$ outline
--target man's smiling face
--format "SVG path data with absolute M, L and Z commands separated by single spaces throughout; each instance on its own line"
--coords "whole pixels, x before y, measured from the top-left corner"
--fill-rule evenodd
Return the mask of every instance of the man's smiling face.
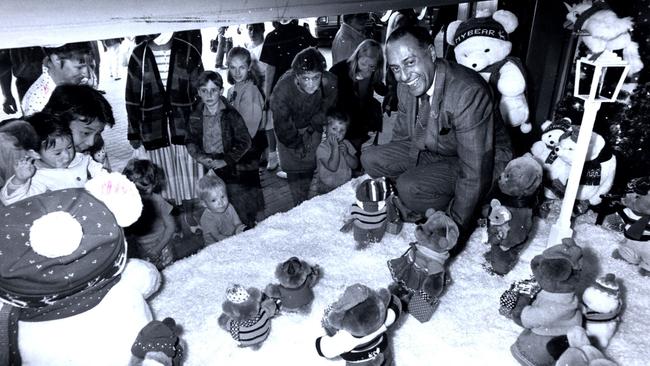
M 389 66 L 397 81 L 406 85 L 410 94 L 417 97 L 422 95 L 431 87 L 435 68 L 434 64 L 435 54 L 434 46 L 424 47 L 409 33 L 398 39 L 390 41 L 386 47 L 386 58 Z

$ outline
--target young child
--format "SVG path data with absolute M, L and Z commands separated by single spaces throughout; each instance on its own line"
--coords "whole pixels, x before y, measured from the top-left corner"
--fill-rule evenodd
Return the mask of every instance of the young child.
M 95 140 L 95 144 L 89 148 L 86 152 L 92 156 L 93 160 L 101 164 L 106 171 L 111 171 L 110 164 L 105 147 L 105 143 L 101 135 L 96 135 Z
M 203 232 L 204 242 L 207 245 L 224 239 L 244 230 L 245 226 L 241 221 L 234 208 L 229 202 L 224 181 L 216 175 L 206 175 L 199 180 L 197 189 L 198 195 L 206 208 L 200 220 L 200 224 Z
M 263 120 L 264 99 L 251 69 L 252 65 L 252 59 L 249 51 L 241 47 L 235 47 L 230 50 L 227 57 L 228 71 L 227 81 L 233 85 L 228 91 L 228 101 L 241 115 L 246 125 L 251 141 L 251 147 L 235 165 L 239 176 L 238 182 L 241 189 L 237 194 L 243 204 L 239 205 L 235 204 L 239 211 L 242 220 L 246 226 L 251 227 L 255 226 L 257 219 L 263 214 L 264 206 L 264 200 L 259 172 L 260 162 L 263 153 L 267 146 Z M 232 198 L 236 196 L 231 193 Z
M 127 240 L 134 256 L 149 261 L 161 270 L 173 262 L 174 258 L 174 253 L 172 240 L 176 227 L 175 221 L 172 215 L 173 206 L 159 194 L 165 183 L 165 175 L 163 169 L 149 160 L 131 159 L 123 170 L 123 174 L 136 185 L 140 193 L 143 206 L 142 213 L 138 221 L 125 229 Z
M 334 111 L 327 114 L 327 127 L 325 139 L 321 142 L 316 151 L 318 175 L 318 193 L 322 194 L 327 193 L 343 184 L 351 179 L 352 174 L 352 170 L 358 166 L 358 161 L 356 157 L 356 150 L 350 142 L 344 138 L 349 125 L 349 120 L 347 116 L 340 112 Z
M 4 205 L 9 205 L 19 200 L 49 191 L 58 190 L 68 188 L 83 187 L 89 177 L 93 177 L 101 172 L 105 172 L 101 164 L 94 161 L 90 155 L 75 152 L 71 130 L 66 123 L 56 116 L 43 113 L 38 113 L 26 118 L 37 134 L 39 143 L 39 152 L 29 150 L 25 157 L 17 161 L 14 167 L 15 173 L 5 184 L 0 191 L 0 199 Z

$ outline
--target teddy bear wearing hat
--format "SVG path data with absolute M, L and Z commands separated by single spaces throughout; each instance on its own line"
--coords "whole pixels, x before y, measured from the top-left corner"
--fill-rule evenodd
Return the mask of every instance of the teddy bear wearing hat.
M 419 321 L 424 322 L 429 320 L 439 301 L 441 295 L 448 280 L 446 270 L 446 262 L 449 257 L 449 251 L 456 245 L 459 235 L 459 230 L 456 223 L 443 212 L 430 209 L 426 211 L 427 221 L 423 224 L 416 226 L 415 232 L 416 242 L 410 244 L 409 249 L 400 257 L 389 260 L 387 264 L 394 282 L 390 289 L 396 294 L 407 304 L 408 312 L 415 316 Z
M 184 347 L 178 335 L 179 330 L 173 318 L 167 317 L 163 321 L 153 320 L 149 323 L 139 332 L 135 341 L 132 346 L 131 351 L 133 356 L 129 366 L 137 366 L 144 365 L 151 366 L 155 365 L 166 366 L 180 366 L 183 356 Z
M 585 320 L 585 326 L 587 334 L 595 339 L 596 346 L 602 349 L 607 347 L 617 328 L 620 321 L 620 314 L 622 306 L 622 300 L 615 274 L 609 273 L 604 276 L 597 278 L 593 284 L 586 288 L 582 296 L 582 310 Z
M 564 238 L 562 243 L 548 248 L 539 255 L 535 256 L 531 262 L 531 267 L 533 274 L 541 289 L 532 301 L 530 297 L 525 295 L 520 296 L 512 312 L 512 318 L 516 323 L 524 328 L 511 348 L 512 355 L 522 365 L 532 366 L 553 365 L 566 348 L 566 335 L 571 326 L 582 325 L 582 314 L 579 308 L 579 301 L 576 295 L 576 289 L 580 280 L 582 269 L 582 250 L 571 238 Z
M 622 199 L 622 204 L 617 211 L 618 216 L 622 219 L 624 236 L 618 247 L 613 253 L 614 258 L 621 259 L 633 265 L 638 266 L 640 274 L 650 278 L 650 176 L 645 176 L 632 179 L 627 183 L 626 190 L 626 194 Z
M 392 295 L 385 289 L 374 290 L 362 284 L 358 283 L 347 287 L 339 299 L 327 308 L 322 323 L 327 335 L 316 338 L 316 349 L 319 355 L 328 359 L 340 357 L 346 361 L 346 365 L 375 366 L 392 364 L 392 352 L 387 331 L 401 315 L 401 302 L 396 296 Z
M 505 10 L 499 10 L 491 14 L 479 12 L 476 17 L 463 21 L 458 20 L 450 23 L 447 29 L 447 42 L 454 46 L 454 53 L 457 62 L 480 73 L 499 94 L 499 105 L 501 114 L 508 125 L 519 128 L 522 133 L 530 133 L 532 126 L 529 121 L 529 109 L 525 94 L 526 88 L 525 70 L 521 61 L 514 57 L 509 56 L 512 48 L 508 35 L 518 27 L 518 19 L 512 12 Z
M 276 266 L 275 275 L 280 282 L 279 284 L 268 284 L 264 292 L 268 297 L 278 300 L 280 305 L 280 310 L 289 311 L 300 311 L 309 312 L 309 308 L 314 298 L 313 288 L 320 278 L 321 274 L 319 265 L 313 266 L 306 262 L 296 257 L 292 257 Z
M 94 365 L 127 365 L 131 357 L 131 346 L 138 333 L 153 317 L 146 299 L 156 291 L 160 284 L 160 274 L 152 264 L 139 260 L 126 258 L 126 243 L 122 227 L 130 225 L 140 214 L 141 204 L 137 188 L 120 173 L 101 175 L 87 182 L 86 187 L 47 192 L 0 208 L 2 220 L 0 244 L 0 297 L 2 304 L 0 323 L 9 328 L 0 331 L 0 336 L 9 334 L 9 339 L 0 341 L 0 346 L 9 344 L 8 349 L 0 349 L 0 362 L 4 356 L 12 364 L 39 365 L 59 366 Z
M 356 203 L 350 207 L 348 217 L 345 224 L 341 229 L 342 232 L 347 232 L 352 228 L 354 239 L 357 244 L 356 249 L 363 249 L 372 243 L 376 243 L 382 240 L 387 228 L 387 223 L 388 213 L 391 208 L 387 204 L 387 199 L 391 193 L 391 189 L 387 180 L 383 177 L 374 179 L 367 179 L 360 183 L 355 189 Z
M 277 305 L 273 299 L 267 297 L 258 289 L 253 287 L 245 288 L 239 284 L 235 284 L 228 288 L 226 292 L 226 301 L 223 302 L 222 307 L 223 312 L 218 319 L 218 324 L 225 330 L 229 332 L 234 340 L 238 342 L 238 347 L 250 347 L 255 350 L 259 349 L 270 333 L 271 329 L 271 319 L 277 314 Z
M 548 174 L 552 163 L 558 158 L 555 149 L 559 144 L 562 139 L 570 136 L 572 129 L 572 121 L 568 118 L 565 117 L 559 120 L 555 121 L 546 120 L 541 126 L 542 132 L 540 140 L 534 143 L 531 148 L 531 152 L 533 156 L 543 167 L 546 174 Z

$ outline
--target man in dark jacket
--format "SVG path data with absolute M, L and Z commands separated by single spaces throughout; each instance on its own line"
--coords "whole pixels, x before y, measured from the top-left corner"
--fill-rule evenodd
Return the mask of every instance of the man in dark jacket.
M 388 144 L 372 147 L 362 153 L 361 160 L 364 168 L 372 177 L 385 176 L 395 180 L 403 211 L 416 214 L 408 216 L 415 219 L 429 208 L 445 211 L 466 234 L 470 233 L 476 209 L 511 156 L 510 142 L 502 122 L 495 113 L 490 90 L 480 75 L 462 66 L 437 59 L 431 39 L 424 28 L 407 26 L 396 30 L 389 36 L 386 46 L 387 62 L 398 83 L 398 116 L 393 132 L 393 140 Z

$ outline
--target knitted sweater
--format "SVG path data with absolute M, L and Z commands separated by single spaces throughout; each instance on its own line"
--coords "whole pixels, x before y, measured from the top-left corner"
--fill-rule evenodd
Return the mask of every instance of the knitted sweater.
M 145 40 L 133 49 L 128 66 L 128 74 L 126 82 L 125 98 L 128 121 L 128 132 L 127 136 L 130 141 L 141 141 L 146 150 L 153 150 L 168 146 L 171 144 L 184 145 L 187 132 L 187 126 L 192 106 L 197 94 L 193 82 L 203 70 L 200 50 L 195 47 L 188 38 L 190 32 L 176 32 L 172 39 L 171 51 L 167 84 L 163 85 L 155 58 L 150 46 L 150 40 Z
M 531 305 L 524 308 L 521 315 L 522 326 L 529 329 L 534 333 L 539 335 L 554 336 L 565 335 L 570 327 L 576 325 L 580 326 L 582 323 L 582 314 L 578 306 L 578 299 L 574 293 L 553 293 L 543 290 L 537 294 L 535 299 Z

